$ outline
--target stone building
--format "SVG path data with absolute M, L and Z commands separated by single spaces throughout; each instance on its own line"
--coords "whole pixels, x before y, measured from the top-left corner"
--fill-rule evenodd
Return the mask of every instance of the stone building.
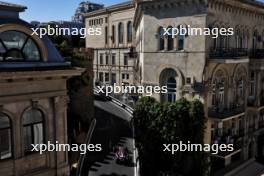
M 105 6 L 104 5 L 90 2 L 88 1 L 82 1 L 79 5 L 75 11 L 75 13 L 72 18 L 72 21 L 75 22 L 82 23 L 82 25 L 85 21 L 85 18 L 84 17 L 85 13 L 91 12 L 96 10 L 101 9 Z
M 157 94 L 153 96 L 158 100 L 173 102 L 181 97 L 186 97 L 189 99 L 197 98 L 204 102 L 205 106 L 205 111 L 208 119 L 205 141 L 207 143 L 233 143 L 235 148 L 234 152 L 221 152 L 217 155 L 212 155 L 211 160 L 213 163 L 212 170 L 217 170 L 251 158 L 264 156 L 264 147 L 263 143 L 264 131 L 264 83 L 264 72 L 263 68 L 264 64 L 264 4 L 253 0 L 231 0 L 227 1 L 217 0 L 209 0 L 205 1 L 195 0 L 191 1 L 187 0 L 168 0 L 164 1 L 152 0 L 135 0 L 136 8 L 134 19 L 134 27 L 136 38 L 134 42 L 138 55 L 137 59 L 139 63 L 138 73 L 140 85 L 151 85 L 168 86 L 168 94 Z M 220 36 L 215 39 L 211 36 L 199 35 L 179 35 L 174 38 L 169 34 L 164 37 L 160 37 L 164 32 L 164 28 L 177 28 L 181 26 L 186 28 L 189 26 L 197 28 L 233 28 L 235 35 L 227 36 Z
M 100 28 L 103 35 L 88 35 L 86 38 L 86 47 L 90 48 L 94 48 L 94 81 L 103 84 L 107 84 L 111 85 L 115 83 L 118 85 L 126 84 L 126 85 L 134 83 L 134 70 L 135 60 L 130 58 L 128 54 L 132 45 L 134 35 L 133 28 L 133 19 L 135 10 L 133 2 L 127 2 L 115 5 L 86 14 L 86 28 Z
M 55 144 L 57 140 L 59 143 L 66 144 L 68 140 L 67 131 L 67 106 L 68 100 L 66 82 L 69 77 L 80 75 L 83 71 L 82 69 L 72 68 L 69 63 L 65 62 L 56 49 L 47 37 L 40 38 L 33 34 L 29 24 L 19 18 L 19 12 L 25 11 L 26 7 L 8 3 L 0 2 L 0 101 L 0 175 L 10 176 L 13 175 L 19 176 L 26 175 L 52 176 L 51 175 L 69 175 L 68 152 L 45 152 L 42 154 L 32 151 L 32 144 L 43 144 L 49 142 Z

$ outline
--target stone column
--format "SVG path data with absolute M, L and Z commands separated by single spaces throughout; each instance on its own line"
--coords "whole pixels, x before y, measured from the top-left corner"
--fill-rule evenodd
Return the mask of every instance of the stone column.
M 68 101 L 69 101 L 67 96 L 61 96 L 59 97 L 55 97 L 53 98 L 54 108 L 54 114 L 53 118 L 54 124 L 53 122 L 54 132 L 54 138 L 55 140 L 54 142 L 55 144 L 57 140 L 59 143 L 60 144 L 68 144 L 67 122 L 67 107 Z M 66 151 L 58 151 L 53 154 L 55 154 L 55 158 L 56 172 L 58 176 L 61 176 L 65 174 L 67 175 L 69 173 L 68 152 Z

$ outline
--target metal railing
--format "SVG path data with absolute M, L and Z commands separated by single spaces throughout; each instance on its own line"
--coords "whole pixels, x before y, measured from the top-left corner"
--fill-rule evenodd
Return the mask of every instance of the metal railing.
M 132 115 L 134 110 L 133 108 L 117 99 L 112 96 L 108 95 L 109 96 L 104 95 L 103 96 L 107 97 L 108 100 L 113 102 L 115 104 L 119 106 L 125 110 L 130 114 Z M 98 91 L 100 91 L 96 88 L 94 88 L 94 93 L 99 95 Z
M 248 49 L 244 48 L 211 48 L 210 51 L 210 55 L 209 53 L 210 58 L 216 59 L 227 58 L 236 58 L 240 59 L 238 57 L 248 56 Z
M 236 115 L 240 114 L 244 112 L 245 112 L 245 110 L 243 106 L 239 105 L 237 106 L 232 106 L 228 108 L 211 107 L 208 108 L 208 117 L 213 118 L 218 118 L 222 119 L 230 117 Z
M 249 58 L 256 59 L 264 59 L 264 49 L 252 49 L 250 52 L 249 56 L 251 57 Z
M 83 174 L 82 172 L 85 159 L 85 156 L 86 158 L 88 152 L 87 153 L 85 154 L 80 154 L 80 157 L 77 165 L 77 169 L 76 176 L 82 176 Z M 87 146 L 89 145 L 94 131 L 96 124 L 96 119 L 93 119 L 90 126 L 86 137 L 85 142 L 87 145 Z M 87 148 L 87 152 L 88 150 Z

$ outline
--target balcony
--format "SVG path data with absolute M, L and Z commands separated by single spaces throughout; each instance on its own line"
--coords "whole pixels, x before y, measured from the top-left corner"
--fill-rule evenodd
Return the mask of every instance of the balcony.
M 236 116 L 241 114 L 245 112 L 245 110 L 244 106 L 240 105 L 234 105 L 227 108 L 211 107 L 208 108 L 208 117 L 210 118 L 222 120 Z
M 234 150 L 232 151 L 221 151 L 217 154 L 214 156 L 217 157 L 224 158 L 228 156 L 231 156 L 235 154 L 241 150 L 242 144 L 242 139 L 237 136 L 225 135 L 221 135 L 223 136 L 215 136 L 213 142 L 213 144 L 227 144 L 225 145 L 229 144 L 233 144 Z
M 244 48 L 211 48 L 210 53 L 210 58 L 215 59 L 220 59 L 231 58 L 235 58 L 239 59 L 239 57 L 243 57 L 248 56 L 248 50 Z
M 259 103 L 255 98 L 251 98 L 249 97 L 247 101 L 247 106 L 250 107 L 255 107 L 259 108 L 264 106 L 264 98 L 260 98 Z
M 251 59 L 264 59 L 264 49 L 255 49 L 251 50 L 249 55 Z

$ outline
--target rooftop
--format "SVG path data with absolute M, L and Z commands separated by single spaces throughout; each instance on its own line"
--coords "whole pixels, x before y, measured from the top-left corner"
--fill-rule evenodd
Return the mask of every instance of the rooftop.
M 22 12 L 26 10 L 27 8 L 28 7 L 16 4 L 6 2 L 2 1 L 0 1 L 0 7 L 1 9 L 12 10 L 19 12 Z

